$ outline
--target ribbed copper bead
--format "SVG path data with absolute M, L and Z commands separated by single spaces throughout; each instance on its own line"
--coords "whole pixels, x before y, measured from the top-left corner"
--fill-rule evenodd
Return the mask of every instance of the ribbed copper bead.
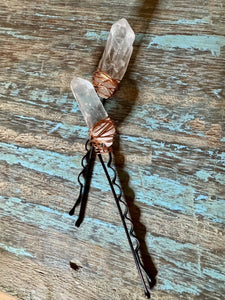
M 99 153 L 107 153 L 112 151 L 112 146 L 114 138 L 116 131 L 113 121 L 108 117 L 105 117 L 107 118 L 101 120 L 95 124 L 89 132 L 90 136 L 90 141 L 94 147 L 96 152 Z
M 100 98 L 108 99 L 110 97 L 115 93 L 118 88 L 119 81 L 115 79 L 112 79 L 109 75 L 104 72 L 100 70 L 99 70 L 95 72 L 93 78 L 93 85 L 97 93 Z

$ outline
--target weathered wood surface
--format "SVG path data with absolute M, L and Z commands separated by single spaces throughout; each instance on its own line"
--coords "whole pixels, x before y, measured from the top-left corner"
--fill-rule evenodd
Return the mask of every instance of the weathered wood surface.
M 17 300 L 19 299 L 12 296 L 5 293 L 0 292 L 0 299 L 3 300 Z
M 145 264 L 157 278 L 152 293 L 152 299 L 223 299 L 225 292 L 225 270 L 224 235 L 225 203 L 224 104 L 225 12 L 223 0 L 207 1 L 198 0 L 182 1 L 177 0 L 131 1 L 36 1 L 3 0 L 0 4 L 0 38 L 1 42 L 0 97 L 1 120 L 0 127 L 1 251 L 0 290 L 20 299 L 66 300 L 70 299 L 144 299 L 143 293 L 135 267 L 112 196 L 99 163 L 95 164 L 93 180 L 84 223 L 79 229 L 74 227 L 75 217 L 70 217 L 68 213 L 78 194 L 77 176 L 81 169 L 80 163 L 88 133 L 86 126 L 69 88 L 69 83 L 74 75 L 90 79 L 98 63 L 105 44 L 110 26 L 121 17 L 126 17 L 136 33 L 136 42 L 129 70 L 114 98 L 106 104 L 107 110 L 116 123 L 119 133 L 115 148 L 115 161 L 138 236 L 142 241 L 142 251 Z M 77 270 L 71 269 L 71 262 Z

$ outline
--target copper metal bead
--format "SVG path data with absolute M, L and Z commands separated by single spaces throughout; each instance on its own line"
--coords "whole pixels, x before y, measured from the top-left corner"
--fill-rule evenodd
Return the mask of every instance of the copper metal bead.
M 107 118 L 101 120 L 94 125 L 90 130 L 89 132 L 90 136 L 90 141 L 94 147 L 96 152 L 99 153 L 107 153 L 112 151 L 112 146 L 114 138 L 116 132 L 114 124 L 112 120 L 108 117 L 105 117 Z
M 95 72 L 93 78 L 93 85 L 97 93 L 100 98 L 108 99 L 110 97 L 115 93 L 118 88 L 119 81 L 111 78 L 109 75 L 102 71 L 99 70 Z

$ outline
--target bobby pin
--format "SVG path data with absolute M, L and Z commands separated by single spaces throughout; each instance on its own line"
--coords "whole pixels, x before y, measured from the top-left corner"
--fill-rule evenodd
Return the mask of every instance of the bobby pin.
M 80 174 L 83 174 L 87 170 L 85 185 L 83 191 L 83 200 L 78 199 L 75 204 L 74 209 L 81 201 L 81 206 L 85 207 L 87 199 L 87 195 L 90 182 L 88 184 L 87 181 L 88 175 L 90 180 L 90 176 L 92 161 L 95 159 L 92 157 L 93 153 L 97 153 L 113 194 L 120 216 L 137 268 L 144 290 L 146 297 L 150 299 L 150 293 L 148 289 L 147 284 L 144 278 L 143 271 L 149 285 L 151 280 L 141 262 L 139 254 L 139 243 L 137 238 L 134 234 L 132 220 L 127 216 L 128 210 L 126 203 L 121 200 L 121 188 L 116 182 L 116 171 L 111 167 L 112 157 L 112 153 L 111 155 L 113 141 L 116 131 L 113 122 L 109 117 L 95 91 L 93 86 L 89 81 L 79 78 L 74 78 L 71 83 L 71 87 L 85 120 L 89 128 L 91 150 L 86 152 L 89 153 L 89 164 L 84 165 L 84 159 L 85 161 L 87 155 L 85 155 L 81 163 L 85 166 Z M 102 153 L 109 153 L 109 160 L 106 168 L 102 157 Z M 75 225 L 79 227 L 83 217 L 81 213 Z M 111 169 L 114 173 L 114 178 L 111 179 L 108 172 L 107 167 Z M 131 228 L 129 232 L 126 222 L 127 219 L 131 224 Z M 114 186 L 118 187 L 120 192 L 117 197 Z M 132 242 L 132 238 L 135 239 L 137 246 L 135 248 Z M 120 203 L 122 203 L 125 207 L 125 212 L 123 213 Z M 83 208 L 79 211 L 81 212 Z
M 90 138 L 85 144 L 86 153 L 82 159 L 81 164 L 83 168 L 78 176 L 78 180 L 80 187 L 80 191 L 79 196 L 69 214 L 73 215 L 77 206 L 80 205 L 80 209 L 79 216 L 75 224 L 78 228 L 84 218 L 84 214 L 87 201 L 95 158 L 97 154 L 107 178 L 117 206 L 119 213 L 136 265 L 144 290 L 146 297 L 150 299 L 150 293 L 147 285 L 150 286 L 151 280 L 141 261 L 139 252 L 140 244 L 134 232 L 134 227 L 132 222 L 128 215 L 128 208 L 125 202 L 121 199 L 122 195 L 122 189 L 116 182 L 116 172 L 111 165 L 112 161 L 112 146 L 115 133 L 115 128 L 113 122 L 109 117 L 103 106 L 106 100 L 114 94 L 118 88 L 119 83 L 123 77 L 126 71 L 133 49 L 132 45 L 135 37 L 134 33 L 129 24 L 125 19 L 121 19 L 112 26 L 106 45 L 104 52 L 93 78 L 93 85 L 98 95 L 97 96 L 91 84 L 87 81 L 80 78 L 74 78 L 71 83 L 71 88 L 82 112 L 86 122 L 89 128 Z M 109 159 L 106 167 L 102 157 L 102 153 L 108 153 Z M 112 169 L 114 175 L 112 180 L 107 169 Z M 126 222 L 127 220 L 130 224 L 130 229 L 129 231 Z M 119 190 L 119 195 L 116 194 L 115 188 Z M 121 203 L 125 208 L 124 213 L 121 207 Z M 84 185 L 81 181 L 82 175 L 84 179 Z M 103 99 L 101 103 L 99 98 Z M 136 245 L 135 248 L 132 239 Z

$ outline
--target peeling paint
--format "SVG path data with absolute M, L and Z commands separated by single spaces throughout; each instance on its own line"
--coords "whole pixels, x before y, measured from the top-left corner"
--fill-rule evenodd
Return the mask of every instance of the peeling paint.
M 90 40 L 96 40 L 100 41 L 98 40 L 106 41 L 108 37 L 109 33 L 109 31 L 101 31 L 98 33 L 94 31 L 87 31 L 84 36 L 86 38 Z
M 208 280 L 212 279 L 216 279 L 222 282 L 217 282 L 218 286 L 224 281 L 222 258 L 220 254 L 213 254 L 213 260 L 218 262 L 214 269 L 204 268 L 199 269 L 197 262 L 198 258 L 198 251 L 195 244 L 189 243 L 181 243 L 165 236 L 154 236 L 147 232 L 146 239 L 146 243 L 156 259 L 162 258 L 166 258 L 167 264 L 160 267 L 158 271 L 159 287 L 166 291 L 172 290 L 180 294 L 185 292 L 191 295 L 199 295 L 201 290 L 205 288 L 205 280 L 207 275 Z M 86 216 L 83 224 L 78 231 L 74 231 L 74 217 L 69 216 L 69 214 L 37 204 L 27 203 L 18 198 L 5 198 L 0 196 L 1 206 L 4 207 L 5 214 L 17 219 L 28 224 L 39 227 L 43 229 L 52 228 L 66 234 L 79 238 L 80 240 L 87 241 L 105 248 L 109 248 L 113 245 L 118 246 L 125 251 L 129 251 L 129 246 L 127 242 L 124 230 L 122 225 L 114 225 L 107 222 L 91 218 Z M 19 250 L 5 246 L 10 251 L 22 255 L 29 255 L 29 253 L 23 250 Z M 187 280 L 191 276 L 197 277 L 198 285 L 193 281 L 186 284 Z M 204 256 L 211 255 L 205 248 L 200 248 Z M 182 257 L 187 257 L 184 263 Z
M 29 257 L 34 258 L 34 256 L 22 248 L 17 248 L 10 246 L 8 246 L 2 243 L 0 243 L 0 248 L 4 250 L 14 254 L 18 256 L 25 256 Z
M 148 48 L 155 46 L 158 48 L 166 50 L 172 50 L 176 48 L 184 49 L 188 50 L 192 50 L 196 49 L 200 51 L 210 51 L 213 56 L 220 56 L 221 47 L 225 47 L 225 38 L 224 36 L 212 35 L 174 35 L 170 34 L 172 35 L 167 35 L 157 36 L 153 37 L 151 41 L 148 46 Z

